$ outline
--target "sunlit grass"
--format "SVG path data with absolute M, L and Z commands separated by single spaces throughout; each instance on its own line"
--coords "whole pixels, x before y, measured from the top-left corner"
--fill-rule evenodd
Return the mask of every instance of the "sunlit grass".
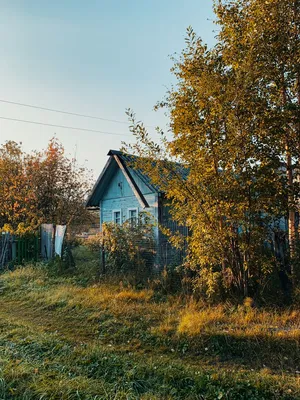
M 44 284 L 44 280 L 47 276 L 47 271 L 44 267 L 40 266 L 39 267 L 35 266 L 29 266 L 25 268 L 20 267 L 13 271 L 9 271 L 2 275 L 0 280 L 3 286 L 10 289 L 19 288 L 23 285 L 32 282 L 36 285 L 40 285 Z
M 299 367 L 300 363 L 299 342 L 300 320 L 300 309 L 270 310 L 255 308 L 250 300 L 241 306 L 229 304 L 210 306 L 192 301 L 183 301 L 175 296 L 156 299 L 156 295 L 151 289 L 136 290 L 118 283 L 104 283 L 83 287 L 73 278 L 59 278 L 49 275 L 43 266 L 30 266 L 0 275 L 0 286 L 3 290 L 0 299 L 0 399 L 116 399 L 201 399 L 200 394 L 205 399 L 267 399 L 300 399 Z
M 151 290 L 142 290 L 138 292 L 134 290 L 123 290 L 116 295 L 116 299 L 122 300 L 135 301 L 150 301 L 153 295 L 153 291 Z
M 178 326 L 178 332 L 186 334 L 191 336 L 200 334 L 204 332 L 226 332 L 234 335 L 253 336 L 261 334 L 274 337 L 274 336 L 290 338 L 300 339 L 300 310 L 284 310 L 286 311 L 267 310 L 269 311 L 252 308 L 243 307 L 241 306 L 232 310 L 228 307 L 222 305 L 214 307 L 206 307 L 199 310 L 194 306 L 187 307 L 182 313 Z
M 189 335 L 196 335 L 201 333 L 204 329 L 208 329 L 216 326 L 222 324 L 229 322 L 229 318 L 225 314 L 223 307 L 208 308 L 198 311 L 188 307 L 182 314 L 178 327 L 178 333 L 186 333 Z

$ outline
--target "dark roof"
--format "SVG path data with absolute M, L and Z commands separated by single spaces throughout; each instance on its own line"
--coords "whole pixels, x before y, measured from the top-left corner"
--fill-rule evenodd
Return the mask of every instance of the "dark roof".
M 160 191 L 156 186 L 151 183 L 150 177 L 137 167 L 137 161 L 141 158 L 137 156 L 132 155 L 115 150 L 110 150 L 108 153 L 109 158 L 95 185 L 86 203 L 86 207 L 98 207 L 100 200 L 104 193 L 106 189 L 108 184 L 113 176 L 115 172 L 119 167 L 114 157 L 116 156 L 128 170 L 133 170 L 135 173 L 142 181 L 151 191 L 159 193 Z M 186 179 L 188 175 L 189 170 L 178 163 L 176 163 L 178 173 L 182 176 L 182 179 Z
M 146 186 L 148 186 L 150 190 L 154 191 L 158 191 L 158 189 L 152 184 L 150 179 L 141 169 L 137 167 L 137 162 L 140 157 L 121 152 L 121 151 L 114 150 L 110 150 L 108 153 L 109 156 L 118 155 L 118 156 L 129 168 L 133 169 L 140 179 L 144 182 Z
M 149 176 L 141 169 L 137 167 L 137 161 L 142 158 L 141 157 L 124 153 L 120 151 L 114 150 L 110 150 L 107 155 L 118 155 L 125 163 L 128 167 L 133 169 L 134 171 L 148 187 L 152 190 L 159 192 L 159 190 L 156 186 L 151 183 L 151 180 Z M 190 170 L 182 165 L 183 164 L 171 162 L 172 164 L 176 166 L 177 173 L 185 180 L 187 179 Z

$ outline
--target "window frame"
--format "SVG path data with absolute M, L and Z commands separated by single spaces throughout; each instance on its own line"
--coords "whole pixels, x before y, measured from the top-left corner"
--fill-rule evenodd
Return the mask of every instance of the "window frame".
M 131 207 L 133 208 L 128 208 L 127 211 L 127 218 L 128 216 L 127 220 L 131 223 L 129 224 L 132 224 L 131 218 L 133 217 L 130 217 L 130 212 L 132 211 L 136 211 L 136 223 L 138 223 L 138 217 L 139 211 L 137 207 Z
M 122 210 L 120 209 L 115 209 L 113 210 L 112 211 L 112 222 L 118 225 L 122 225 Z M 116 213 L 120 213 L 120 223 L 117 223 L 115 219 L 115 215 Z

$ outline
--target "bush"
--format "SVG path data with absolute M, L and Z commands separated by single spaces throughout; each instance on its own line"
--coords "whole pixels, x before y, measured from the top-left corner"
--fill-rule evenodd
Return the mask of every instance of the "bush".
M 105 269 L 102 265 L 108 275 L 115 275 L 129 279 L 135 284 L 143 282 L 144 284 L 152 271 L 156 252 L 153 231 L 154 224 L 146 213 L 140 213 L 139 217 L 137 222 L 127 221 L 122 225 L 111 223 L 103 224 L 102 232 L 95 236 L 88 239 L 86 243 L 90 250 L 99 253 L 104 252 Z

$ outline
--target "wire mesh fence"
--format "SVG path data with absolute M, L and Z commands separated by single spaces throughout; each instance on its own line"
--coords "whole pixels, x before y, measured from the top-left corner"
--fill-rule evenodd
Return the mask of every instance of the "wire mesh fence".
M 176 267 L 182 265 L 186 256 L 187 248 L 188 228 L 177 224 L 172 221 L 163 227 L 168 229 L 169 234 L 163 234 L 160 229 L 152 238 L 146 235 L 132 235 L 124 246 L 124 243 L 117 242 L 115 246 L 108 246 L 102 245 L 100 253 L 100 260 L 103 274 L 133 270 L 137 273 L 138 268 L 142 274 L 160 274 L 164 268 Z M 173 234 L 180 238 L 181 245 L 175 247 L 169 236 Z
M 187 239 L 189 235 L 189 230 L 187 226 L 179 225 L 176 221 L 169 220 L 163 224 L 163 228 L 166 228 L 169 232 L 171 236 L 176 236 L 179 240 L 180 246 L 175 247 L 169 235 L 166 235 L 160 232 L 159 236 L 158 247 L 159 262 L 160 266 L 175 266 L 180 265 L 183 263 L 187 253 Z

